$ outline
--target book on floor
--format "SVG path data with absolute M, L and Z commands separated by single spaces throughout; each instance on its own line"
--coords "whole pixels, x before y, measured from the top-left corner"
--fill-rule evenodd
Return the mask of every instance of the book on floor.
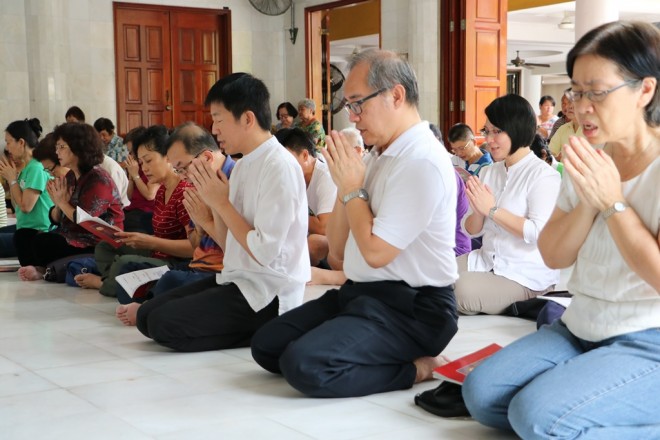
M 500 345 L 493 343 L 475 352 L 469 354 L 439 367 L 435 368 L 433 374 L 435 378 L 455 383 L 461 385 L 468 374 L 478 365 L 484 360 L 502 348 Z
M 21 267 L 18 259 L 0 259 L 0 272 L 15 272 Z
M 166 265 L 135 271 L 116 276 L 116 280 L 124 289 L 131 298 L 143 296 L 146 292 L 143 292 L 146 288 L 142 286 L 150 286 L 151 282 L 158 280 L 167 272 L 171 269 Z
M 115 232 L 122 232 L 122 230 L 115 226 L 109 224 L 100 218 L 92 216 L 80 207 L 76 207 L 76 215 L 77 223 L 88 231 L 100 238 L 102 240 L 112 245 L 113 247 L 118 248 L 122 245 L 121 241 L 115 237 Z

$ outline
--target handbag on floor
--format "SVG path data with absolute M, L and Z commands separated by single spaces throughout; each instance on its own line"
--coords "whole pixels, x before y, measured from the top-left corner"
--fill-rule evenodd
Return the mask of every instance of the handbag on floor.
M 66 281 L 66 277 L 67 267 L 69 262 L 82 257 L 93 257 L 94 255 L 90 253 L 85 254 L 81 254 L 66 256 L 49 263 L 46 267 L 46 271 L 43 277 L 45 281 L 60 283 L 64 283 Z
M 74 278 L 78 275 L 86 273 L 90 273 L 101 276 L 101 274 L 97 267 L 96 262 L 93 256 L 91 257 L 80 257 L 75 259 L 68 262 L 67 267 L 65 278 L 65 283 L 73 287 L 79 287 Z

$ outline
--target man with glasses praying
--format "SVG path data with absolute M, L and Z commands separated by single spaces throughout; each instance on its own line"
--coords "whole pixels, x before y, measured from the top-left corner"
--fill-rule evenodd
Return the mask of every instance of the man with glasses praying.
M 409 388 L 415 383 L 431 378 L 432 370 L 444 361 L 440 354 L 457 330 L 457 316 L 452 284 L 458 279 L 454 250 L 456 215 L 456 178 L 449 157 L 418 112 L 419 95 L 416 77 L 410 65 L 392 51 L 371 50 L 357 54 L 351 61 L 345 87 L 349 117 L 372 150 L 362 159 L 343 135 L 334 131 L 327 139 L 327 149 L 322 151 L 339 192 L 327 230 L 331 257 L 341 262 L 348 280 L 341 288 L 330 290 L 320 297 L 286 313 L 263 326 L 252 339 L 252 356 L 267 371 L 281 374 L 294 388 L 307 395 L 317 397 L 351 397 Z

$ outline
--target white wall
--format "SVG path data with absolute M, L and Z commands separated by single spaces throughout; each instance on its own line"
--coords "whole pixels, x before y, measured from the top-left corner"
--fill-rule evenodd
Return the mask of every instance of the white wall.
M 102 116 L 116 120 L 116 102 L 112 0 L 0 0 L 0 106 L 3 110 L 0 126 L 5 126 L 11 121 L 28 117 L 38 117 L 46 131 L 63 121 L 66 109 L 72 105 L 81 106 L 89 123 Z M 279 102 L 287 100 L 295 103 L 305 95 L 305 39 L 304 8 L 328 2 L 324 0 L 296 0 L 296 25 L 300 30 L 295 46 L 289 41 L 290 12 L 274 17 L 261 14 L 245 0 L 134 0 L 133 3 L 209 8 L 229 7 L 232 13 L 232 59 L 234 71 L 247 71 L 264 80 L 270 91 L 273 110 Z M 381 0 L 382 47 L 406 53 L 418 74 L 421 98 L 420 109 L 423 117 L 435 123 L 438 118 L 438 67 L 437 2 L 433 0 L 410 2 L 403 0 Z

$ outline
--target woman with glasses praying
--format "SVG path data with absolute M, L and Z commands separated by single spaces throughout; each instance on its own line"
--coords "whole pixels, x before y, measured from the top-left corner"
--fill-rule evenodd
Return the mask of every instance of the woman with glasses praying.
M 451 127 L 448 133 L 448 139 L 453 155 L 451 158 L 454 166 L 466 171 L 471 175 L 478 176 L 483 167 L 490 165 L 493 163 L 490 153 L 484 149 L 479 148 L 476 144 L 474 134 L 471 128 L 467 124 L 459 123 Z M 459 173 L 464 177 L 467 173 Z
M 559 271 L 550 269 L 544 264 L 537 246 L 538 236 L 550 216 L 560 188 L 560 175 L 532 152 L 530 146 L 536 133 L 536 117 L 530 104 L 523 98 L 517 95 L 509 95 L 495 99 L 485 110 L 487 119 L 482 133 L 489 144 L 492 157 L 496 163 L 483 169 L 479 177 L 473 176 L 468 178 L 466 191 L 470 207 L 462 222 L 463 229 L 472 237 L 482 237 L 482 247 L 458 258 L 459 279 L 454 286 L 458 311 L 464 314 L 501 314 L 511 303 L 528 299 L 552 290 L 559 279 Z
M 139 126 L 130 130 L 124 137 L 124 144 L 127 148 L 129 153 L 124 163 L 128 177 L 127 195 L 130 200 L 130 204 L 124 208 L 125 215 L 124 230 L 127 232 L 141 232 L 149 234 L 153 234 L 152 220 L 154 207 L 154 199 L 161 184 L 155 183 L 150 183 L 143 171 L 142 167 L 137 158 L 136 146 L 134 140 L 145 133 L 147 128 L 143 126 Z
M 513 343 L 479 365 L 465 380 L 463 394 L 468 408 L 475 419 L 489 426 L 514 431 L 522 438 L 646 439 L 659 438 L 660 418 L 656 403 L 660 388 L 660 201 L 657 193 L 660 186 L 660 96 L 657 89 L 660 78 L 660 31 L 650 23 L 630 22 L 613 22 L 598 27 L 585 34 L 568 54 L 567 71 L 571 79 L 575 113 L 584 130 L 585 139 L 573 137 L 564 148 L 564 177 L 557 205 L 539 240 L 540 251 L 548 265 L 555 268 L 574 267 L 567 288 L 574 298 L 561 319 Z
M 277 106 L 276 114 L 276 118 L 278 122 L 272 126 L 271 132 L 274 134 L 281 129 L 286 128 L 292 128 L 294 123 L 294 119 L 298 116 L 298 112 L 294 106 L 289 102 L 284 102 Z
M 167 129 L 161 125 L 155 125 L 148 128 L 140 135 L 133 138 L 133 144 L 143 171 L 151 184 L 160 184 L 154 202 L 154 209 L 152 221 L 154 235 L 137 232 L 123 232 L 116 235 L 122 243 L 122 247 L 116 248 L 104 241 L 97 245 L 94 253 L 100 276 L 90 273 L 77 275 L 74 280 L 83 288 L 98 289 L 103 296 L 116 297 L 117 283 L 115 278 L 126 263 L 144 263 L 153 267 L 167 265 L 172 267 L 187 266 L 193 252 L 192 246 L 188 238 L 190 217 L 183 204 L 185 190 L 194 186 L 183 178 L 184 170 L 178 172 L 172 167 L 167 158 L 168 140 Z
M 5 226 L 7 221 L 4 192 L 0 197 L 0 224 L 5 227 L 0 229 L 0 257 L 4 258 L 20 256 L 19 261 L 25 260 L 23 250 L 15 246 L 15 235 L 23 236 L 30 238 L 42 231 L 47 231 L 50 225 L 48 213 L 53 204 L 46 190 L 46 184 L 49 178 L 42 165 L 32 156 L 42 130 L 39 120 L 35 118 L 30 120 L 13 121 L 5 130 L 6 154 L 0 160 L 0 174 L 9 184 L 9 194 L 12 200 L 16 216 L 16 225 Z
M 99 238 L 76 223 L 78 206 L 94 217 L 98 217 L 110 224 L 123 228 L 124 217 L 119 192 L 111 176 L 99 166 L 104 158 L 102 140 L 93 127 L 83 123 L 64 123 L 54 130 L 55 149 L 60 165 L 70 169 L 67 175 L 48 180 L 46 187 L 49 196 L 54 204 L 49 211 L 49 222 L 56 227 L 48 232 L 40 232 L 33 236 L 25 237 L 17 234 L 15 244 L 19 254 L 19 260 L 22 266 L 18 271 L 19 279 L 26 281 L 42 280 L 46 265 L 62 257 L 93 252 Z

